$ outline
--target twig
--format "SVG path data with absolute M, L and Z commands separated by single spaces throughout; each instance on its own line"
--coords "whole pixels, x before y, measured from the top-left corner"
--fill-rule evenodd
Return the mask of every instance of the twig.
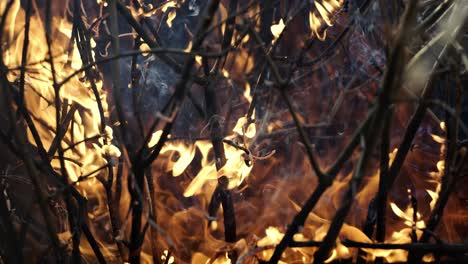
M 286 87 L 288 86 L 288 82 L 283 79 L 280 74 L 278 68 L 266 49 L 260 37 L 257 32 L 253 29 L 251 25 L 248 25 L 250 34 L 252 35 L 254 39 L 260 47 L 265 56 L 268 63 L 271 68 L 280 92 L 288 107 L 288 109 L 291 115 L 292 116 L 301 140 L 305 147 L 309 160 L 314 171 L 319 179 L 319 181 L 329 184 L 328 180 L 323 174 L 317 162 L 313 153 L 311 145 L 307 136 L 303 128 L 296 111 L 293 106 L 291 100 L 286 92 Z

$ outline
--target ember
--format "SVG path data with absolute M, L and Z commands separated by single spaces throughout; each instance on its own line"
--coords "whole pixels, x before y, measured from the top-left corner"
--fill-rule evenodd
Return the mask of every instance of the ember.
M 325 263 L 468 262 L 467 158 L 468 6 L 464 0 L 399 1 L 347 0 L 274 1 L 200 0 L 4 0 L 0 2 L 0 64 L 1 108 L 0 143 L 4 150 L 0 157 L 0 263 L 243 263 Z

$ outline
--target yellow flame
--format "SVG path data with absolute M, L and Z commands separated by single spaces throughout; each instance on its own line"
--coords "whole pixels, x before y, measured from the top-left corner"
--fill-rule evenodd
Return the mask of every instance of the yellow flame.
M 77 181 L 80 176 L 86 175 L 107 164 L 106 158 L 115 158 L 120 156 L 120 151 L 109 142 L 112 138 L 112 131 L 111 127 L 106 127 L 106 136 L 109 140 L 105 143 L 101 137 L 98 141 L 84 141 L 89 137 L 101 134 L 100 129 L 101 123 L 99 109 L 89 81 L 82 81 L 83 74 L 78 74 L 60 87 L 59 98 L 63 107 L 69 110 L 74 107 L 79 110 L 68 113 L 74 125 L 69 125 L 61 142 L 64 153 L 66 171 L 71 181 Z M 32 117 L 44 147 L 49 150 L 55 137 L 55 108 L 52 103 L 55 97 L 51 67 L 47 61 L 48 55 L 48 49 L 43 24 L 39 16 L 31 16 L 31 25 L 39 25 L 29 32 L 31 41 L 29 43 L 27 58 L 28 63 L 42 61 L 42 63 L 31 64 L 26 72 L 25 78 L 26 82 L 25 97 L 26 105 Z M 51 52 L 54 58 L 55 76 L 59 82 L 78 69 L 82 67 L 82 63 L 76 43 L 68 51 L 69 44 L 72 34 L 72 25 L 65 18 L 53 17 L 51 34 L 52 42 Z M 24 28 L 18 25 L 23 25 L 24 11 L 20 8 L 19 1 L 14 2 L 18 5 L 16 11 L 8 16 L 11 20 L 11 26 L 7 28 L 8 33 L 18 36 L 14 39 L 4 39 L 4 41 L 15 41 L 4 52 L 4 60 L 9 68 L 14 68 L 21 65 L 21 53 L 24 36 Z M 104 110 L 104 115 L 108 115 L 107 95 L 102 88 L 102 81 L 96 80 L 95 84 Z M 11 70 L 8 75 L 9 81 L 19 78 L 20 70 Z M 53 159 L 50 164 L 59 171 L 60 164 L 58 159 Z M 36 144 L 29 130 L 28 139 L 32 144 Z M 76 142 L 85 142 L 80 144 L 73 144 Z M 96 176 L 98 172 L 90 176 Z M 73 145 L 73 148 L 67 148 Z
M 165 262 L 169 253 L 168 250 L 164 250 L 163 254 L 161 255 L 161 259 L 164 263 Z M 168 264 L 172 264 L 175 263 L 175 258 L 171 255 L 168 260 L 167 262 Z
M 275 245 L 279 244 L 282 239 L 284 235 L 283 233 L 279 231 L 277 227 L 270 226 L 265 229 L 265 237 L 264 237 L 258 241 L 257 241 L 256 245 L 259 247 L 262 247 L 271 245 Z M 261 254 L 261 258 L 265 260 L 270 259 L 273 253 L 273 250 L 269 249 L 270 250 L 263 250 Z
M 229 180 L 228 188 L 231 189 L 240 185 L 250 173 L 253 167 L 246 163 L 246 153 L 241 149 L 228 144 L 223 144 L 226 160 L 226 162 L 222 168 L 217 171 L 216 165 L 214 160 L 209 160 L 209 154 L 212 149 L 212 145 L 210 141 L 206 140 L 200 140 L 189 146 L 181 141 L 166 141 L 160 153 L 172 153 L 171 159 L 167 163 L 166 171 L 171 171 L 174 177 L 181 175 L 194 159 L 197 148 L 201 154 L 202 158 L 200 162 L 200 169 L 197 174 L 186 188 L 184 192 L 184 197 L 189 197 L 203 192 L 203 188 L 205 184 L 211 181 L 215 181 L 222 176 L 226 176 Z M 247 117 L 240 117 L 233 131 L 235 134 L 225 137 L 230 140 L 234 140 L 237 134 L 248 139 L 253 138 L 256 132 L 255 123 L 251 123 L 246 128 Z M 162 130 L 154 132 L 147 146 L 151 148 L 156 145 L 162 134 Z
M 444 171 L 445 167 L 445 161 L 443 160 L 439 160 L 436 165 L 437 168 L 439 173 L 442 173 Z
M 446 123 L 443 121 L 441 121 L 440 123 L 440 127 L 445 133 L 447 131 L 446 127 Z
M 149 55 L 149 51 L 152 49 L 147 45 L 149 44 L 144 43 L 140 45 L 140 50 L 142 51 L 142 55 L 144 56 L 148 56 Z
M 169 28 L 172 28 L 172 22 L 176 17 L 176 12 L 175 10 L 171 10 L 168 15 L 167 21 L 166 22 Z
M 309 11 L 309 23 L 312 34 L 316 36 L 321 41 L 325 40 L 326 36 L 326 29 L 323 29 L 322 35 L 320 34 L 323 24 L 323 20 L 328 27 L 333 26 L 332 19 L 333 15 L 341 8 L 342 4 L 342 0 L 324 0 L 320 2 L 315 0 L 314 5 L 316 10 Z
M 249 83 L 247 82 L 246 81 L 245 88 L 243 95 L 246 100 L 250 103 L 251 103 L 253 98 L 252 99 L 251 92 L 251 87 Z
M 285 27 L 285 25 L 283 21 L 283 19 L 279 19 L 281 20 L 277 23 L 279 24 L 273 24 L 270 28 L 272 35 L 273 33 L 274 38 L 272 42 L 273 43 L 277 40 L 283 31 Z
M 329 17 L 329 13 L 319 2 L 315 2 L 315 6 L 317 9 L 317 10 L 321 16 L 328 26 L 332 26 L 332 24 Z
M 166 12 L 168 8 L 173 7 L 177 7 L 177 2 L 175 1 L 168 1 L 162 5 L 161 8 L 162 12 L 164 13 Z
M 247 123 L 248 120 L 247 117 L 242 117 L 238 119 L 238 120 L 235 127 L 234 126 L 233 132 L 235 132 L 240 135 L 243 135 L 248 138 L 252 138 L 255 136 L 256 132 L 255 124 L 254 123 L 250 123 L 247 127 L 245 127 Z
M 309 21 L 312 32 L 316 35 L 318 39 L 322 41 L 325 40 L 326 36 L 326 31 L 324 31 L 323 35 L 320 35 L 319 30 L 321 26 L 321 22 L 313 12 L 309 12 Z
M 431 210 L 433 210 L 437 201 L 439 196 L 438 193 L 431 190 L 426 190 L 430 196 L 431 198 L 430 206 Z
M 420 213 L 416 213 L 416 223 L 414 222 L 413 217 L 413 213 L 414 209 L 410 207 L 409 207 L 404 211 L 399 208 L 395 203 L 391 202 L 390 205 L 391 208 L 394 213 L 405 221 L 404 223 L 408 226 L 411 227 L 415 224 L 416 228 L 421 229 L 425 228 L 425 224 L 424 220 L 419 220 L 422 218 L 421 217 Z
M 106 0 L 96 0 L 96 3 L 99 5 L 104 5 L 102 6 L 107 7 L 107 5 L 108 5 Z

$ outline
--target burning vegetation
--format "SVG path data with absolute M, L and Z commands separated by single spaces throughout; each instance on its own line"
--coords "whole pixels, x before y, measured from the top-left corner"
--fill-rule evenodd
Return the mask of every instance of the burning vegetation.
M 407 262 L 464 263 L 468 261 L 467 163 L 468 6 L 465 0 L 293 0 L 238 1 L 234 0 L 1 0 L 0 5 L 0 145 L 4 150 L 0 155 L 0 263 L 212 263 L 384 263 Z

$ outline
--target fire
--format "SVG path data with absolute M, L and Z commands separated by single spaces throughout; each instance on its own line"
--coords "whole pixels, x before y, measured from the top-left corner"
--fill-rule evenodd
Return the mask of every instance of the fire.
M 278 39 L 280 35 L 283 31 L 285 27 L 285 25 L 282 18 L 280 21 L 278 23 L 271 26 L 271 31 L 274 37 L 273 43 Z
M 109 160 L 120 157 L 120 152 L 111 142 L 113 138 L 113 129 L 106 125 L 104 132 L 100 130 L 101 124 L 99 108 L 92 90 L 92 86 L 83 73 L 77 75 L 60 87 L 59 99 L 65 114 L 62 118 L 69 118 L 69 125 L 64 132 L 63 138 L 60 142 L 64 151 L 66 171 L 71 182 L 86 180 L 99 174 L 99 169 L 107 164 Z M 29 32 L 31 41 L 29 43 L 27 58 L 28 69 L 25 76 L 26 81 L 25 98 L 27 108 L 32 117 L 45 149 L 49 151 L 53 150 L 52 155 L 57 157 L 57 146 L 52 143 L 57 136 L 55 129 L 56 125 L 55 110 L 51 105 L 54 100 L 53 77 L 58 83 L 83 66 L 76 44 L 68 51 L 68 43 L 72 34 L 72 26 L 66 19 L 55 17 L 52 30 L 52 37 L 60 41 L 53 41 L 52 53 L 55 72 L 55 76 L 51 76 L 51 65 L 47 62 L 48 52 L 43 25 L 39 17 L 33 16 L 30 23 L 39 26 Z M 18 68 L 21 64 L 21 53 L 24 34 L 22 28 L 13 26 L 24 23 L 20 19 L 24 18 L 24 11 L 18 7 L 15 15 L 9 17 L 17 17 L 11 21 L 12 25 L 9 29 L 11 34 L 17 35 L 16 41 L 17 45 L 11 44 L 4 52 L 4 60 L 8 68 Z M 98 79 L 94 82 L 105 116 L 108 115 L 107 94 L 102 90 L 103 81 Z M 10 70 L 8 77 L 11 82 L 19 78 L 20 70 Z M 59 172 L 60 166 L 57 158 L 53 158 L 51 164 Z M 33 145 L 37 143 L 29 130 L 28 139 Z M 85 139 L 98 136 L 98 140 L 90 141 Z M 19 1 L 15 1 L 15 5 L 19 5 Z
M 270 226 L 265 231 L 266 236 L 257 242 L 258 247 L 259 246 L 276 245 L 280 242 L 284 235 L 284 234 L 279 231 L 278 228 Z
M 257 240 L 257 245 L 258 247 L 262 247 L 279 244 L 284 235 L 284 234 L 279 231 L 277 227 L 273 227 L 271 226 L 265 229 L 265 235 L 267 235 L 258 241 Z M 268 260 L 270 259 L 272 254 L 273 254 L 273 250 L 269 249 L 271 250 L 265 250 L 261 252 L 261 258 L 264 260 Z
M 431 198 L 432 199 L 430 203 L 430 208 L 433 210 L 438 198 L 438 193 L 439 193 L 441 189 L 441 185 L 442 177 L 444 173 L 445 169 L 445 163 L 444 156 L 441 154 L 441 158 L 436 164 L 437 171 L 430 172 L 429 174 L 432 178 L 431 182 L 435 184 L 435 186 L 434 190 L 427 189 L 426 192 L 427 191 Z M 444 153 L 446 152 L 446 139 L 443 137 L 435 134 L 431 134 L 432 139 L 436 142 L 440 144 L 440 153 Z M 444 133 L 446 133 L 446 127 L 445 122 L 440 122 L 439 126 Z
M 167 171 L 172 171 L 173 176 L 179 176 L 184 172 L 194 159 L 196 150 L 202 154 L 202 158 L 200 162 L 201 169 L 194 178 L 184 192 L 184 196 L 189 197 L 203 192 L 203 187 L 208 183 L 213 182 L 222 176 L 226 176 L 229 180 L 229 190 L 239 186 L 249 174 L 253 167 L 245 161 L 248 157 L 245 151 L 240 148 L 224 142 L 224 149 L 227 159 L 226 163 L 220 170 L 216 170 L 215 161 L 208 158 L 209 154 L 212 149 L 211 141 L 207 140 L 200 140 L 191 145 L 186 145 L 182 142 L 172 142 L 166 143 L 160 153 L 172 152 L 176 152 L 178 156 L 175 161 L 170 161 L 167 165 Z M 252 139 L 256 134 L 255 123 L 251 123 L 247 125 L 247 117 L 240 117 L 233 131 L 235 133 L 225 139 L 234 143 L 238 136 L 242 137 L 247 140 Z M 153 134 L 148 146 L 151 148 L 158 142 L 162 131 L 158 131 Z
M 162 12 L 164 13 L 169 9 L 167 8 L 173 7 L 177 7 L 178 5 L 177 1 L 173 0 L 175 1 L 166 1 L 161 7 Z
M 42 144 L 51 159 L 50 164 L 57 173 L 61 173 L 61 165 L 59 161 L 59 148 L 63 150 L 64 167 L 69 183 L 80 191 L 82 195 L 97 204 L 88 214 L 89 219 L 99 219 L 107 216 L 105 192 L 100 183 L 96 181 L 96 177 L 104 177 L 109 169 L 112 170 L 121 154 L 120 150 L 113 144 L 113 131 L 111 127 L 103 124 L 101 117 L 107 118 L 109 114 L 107 95 L 103 88 L 103 82 L 97 73 L 92 81 L 82 72 L 70 77 L 75 71 L 80 69 L 83 65 L 77 45 L 71 45 L 73 25 L 65 18 L 58 16 L 53 17 L 51 32 L 51 52 L 53 59 L 53 71 L 50 63 L 44 25 L 39 15 L 35 14 L 30 18 L 29 44 L 27 49 L 25 74 L 24 103 L 40 138 L 41 142 L 37 142 L 31 130 L 27 129 L 27 137 L 30 143 L 35 146 Z M 3 61 L 9 69 L 8 80 L 13 83 L 19 80 L 21 73 L 23 42 L 25 37 L 24 26 L 25 12 L 20 6 L 20 1 L 14 0 L 12 11 L 8 15 L 10 22 L 7 28 L 9 37 L 4 44 Z M 54 85 L 60 84 L 58 96 L 61 109 L 61 134 L 57 133 L 56 109 L 54 105 L 55 94 Z M 60 242 L 65 245 L 70 243 L 71 233 L 67 230 L 58 234 Z M 92 254 L 88 246 L 82 243 L 79 249 L 84 253 Z M 107 249 L 102 249 L 106 254 L 112 255 Z M 96 67 L 92 67 L 90 71 L 97 72 Z M 95 45 L 95 41 L 91 39 L 90 44 Z M 61 82 L 69 77 L 68 82 Z M 90 54 L 94 59 L 94 51 Z M 59 189 L 57 195 L 62 195 Z
M 414 213 L 415 213 L 413 208 L 409 207 L 404 211 L 403 211 L 394 203 L 390 203 L 390 206 L 394 213 L 399 217 L 403 219 L 405 224 L 409 227 L 414 227 L 418 229 L 422 229 L 425 228 L 425 223 L 422 219 L 421 221 L 421 217 L 420 213 L 416 213 L 416 223 L 413 218 Z
M 343 4 L 342 0 L 324 0 L 320 1 L 314 1 L 315 10 L 309 11 L 309 20 L 310 28 L 313 34 L 320 40 L 325 40 L 326 36 L 326 28 L 321 35 L 320 31 L 325 24 L 329 27 L 333 26 L 332 19 L 334 14 L 341 8 Z
M 161 255 L 161 260 L 164 261 L 166 261 L 167 257 L 168 259 L 168 254 L 169 254 L 168 250 L 164 250 L 162 257 Z M 174 258 L 173 256 L 169 256 L 169 259 L 167 261 L 168 264 L 173 264 L 174 262 Z
M 272 9 L 273 18 L 266 17 L 259 3 L 229 5 L 229 1 L 220 1 L 215 18 L 207 24 L 205 40 L 199 44 L 193 21 L 203 18 L 198 1 L 165 1 L 157 6 L 136 1 L 123 8 L 133 16 L 131 31 L 112 35 L 106 13 L 113 2 L 98 0 L 91 3 L 99 9 L 99 18 L 86 18 L 84 22 L 88 47 L 80 46 L 78 32 L 67 3 L 54 2 L 54 12 L 50 23 L 45 23 L 41 8 L 35 7 L 30 20 L 29 45 L 23 59 L 26 16 L 22 1 L 14 0 L 5 22 L 6 31 L 2 33 L 2 59 L 8 70 L 6 75 L 16 100 L 19 84 L 24 78 L 24 106 L 33 123 L 25 125 L 27 139 L 36 152 L 42 144 L 51 167 L 57 175 L 66 174 L 67 186 L 61 189 L 51 184 L 46 190 L 48 202 L 61 209 L 63 205 L 53 199 L 68 188 L 75 188 L 87 203 L 79 213 L 97 241 L 80 242 L 80 252 L 86 260 L 93 258 L 97 246 L 108 262 L 123 263 L 137 255 L 142 262 L 229 264 L 269 261 L 278 246 L 289 234 L 290 224 L 314 189 L 322 184 L 306 157 L 307 150 L 318 155 L 318 166 L 326 171 L 340 154 L 356 125 L 367 113 L 370 100 L 374 96 L 377 77 L 355 89 L 343 89 L 349 80 L 343 81 L 335 69 L 349 63 L 349 58 L 328 64 L 324 59 L 323 72 L 310 74 L 307 67 L 283 62 L 290 59 L 289 47 L 283 47 L 278 39 L 282 36 L 289 45 L 288 32 L 301 19 L 301 30 L 322 41 L 335 24 L 344 4 L 343 0 L 319 0 L 310 2 L 310 9 L 297 20 L 281 5 Z M 408 250 L 353 247 L 352 243 L 410 244 L 418 241 L 430 223 L 429 219 L 442 195 L 444 174 L 451 170 L 445 156 L 450 144 L 446 123 L 424 123 L 386 200 L 387 207 L 384 239 L 364 230 L 363 224 L 376 226 L 375 219 L 366 219 L 384 174 L 380 172 L 379 155 L 392 166 L 398 151 L 396 147 L 406 122 L 395 122 L 387 149 L 370 158 L 370 165 L 362 176 L 363 186 L 352 190 L 354 199 L 349 213 L 331 240 L 333 247 L 325 263 L 360 257 L 370 260 L 381 258 L 390 263 L 408 261 Z M 364 140 L 344 163 L 306 218 L 290 237 L 296 245 L 286 247 L 278 263 L 312 263 L 316 252 L 332 229 L 334 216 L 339 212 L 344 192 L 353 184 L 358 155 L 365 147 Z M 101 59 L 122 67 L 121 75 L 127 74 L 123 47 L 116 51 L 117 59 L 107 55 L 114 37 L 123 42 L 128 38 L 138 44 L 130 53 L 131 59 L 129 82 L 123 84 L 126 98 L 122 112 L 128 120 L 122 124 L 114 118 L 119 109 L 108 97 L 117 90 L 106 82 L 122 76 L 107 76 L 108 68 L 95 61 Z M 66 211 L 55 234 L 62 248 L 70 247 L 74 234 L 70 229 Z M 256 53 L 262 45 L 249 32 L 265 34 L 273 48 Z M 177 49 L 159 35 L 161 28 L 172 33 L 183 32 L 183 36 L 175 36 Z M 138 160 L 154 150 L 162 137 L 166 140 L 155 161 Z M 150 85 L 139 80 L 143 67 L 149 77 L 162 77 Z M 172 115 L 163 115 L 167 101 L 176 103 Z M 134 120 L 127 117 L 142 112 L 149 100 L 154 106 Z M 274 81 L 274 70 L 288 82 L 288 87 Z M 288 112 L 289 102 L 282 97 L 286 90 L 291 96 L 292 106 L 298 110 Z M 310 144 L 297 142 L 303 127 Z M 218 139 L 223 153 L 223 165 L 215 152 Z M 403 119 L 400 106 L 395 102 L 396 120 Z M 226 239 L 229 228 L 234 228 L 234 239 Z M 9 192 L 1 183 L 1 195 L 8 198 Z M 304 58 L 293 58 L 303 64 L 311 55 L 304 53 Z M 14 211 L 14 204 L 7 199 L 7 211 Z M 211 134 L 219 124 L 220 139 Z M 19 112 L 21 106 L 14 101 L 12 109 Z M 213 113 L 208 99 L 216 99 Z M 431 262 L 435 258 L 428 253 L 423 259 Z M 336 95 L 341 102 L 329 106 Z M 155 118 L 160 122 L 153 127 L 148 126 Z M 171 97 L 182 86 L 188 89 Z M 212 87 L 217 98 L 209 98 Z M 144 39 L 138 27 L 148 34 Z M 262 25 L 263 20 L 276 22 Z M 135 250 L 135 240 L 141 244 Z M 141 169 L 138 165 L 151 164 Z M 6 9 L 3 1 L 0 11 Z M 50 33 L 45 29 L 50 24 Z
M 177 11 L 173 10 L 169 12 L 168 17 L 166 22 L 169 28 L 172 28 L 172 22 L 176 17 L 176 12 Z

